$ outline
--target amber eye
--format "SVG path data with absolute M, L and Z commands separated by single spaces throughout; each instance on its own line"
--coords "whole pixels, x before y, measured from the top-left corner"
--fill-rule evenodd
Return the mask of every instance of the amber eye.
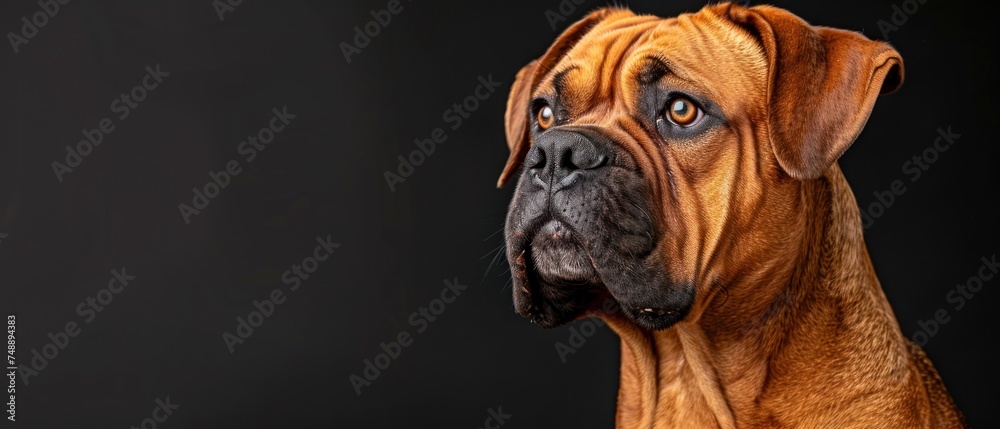
M 683 127 L 691 126 L 698 122 L 703 117 L 703 112 L 690 100 L 684 97 L 677 97 L 668 102 L 667 108 L 665 114 L 666 118 L 673 124 Z
M 550 106 L 545 106 L 539 110 L 537 116 L 537 121 L 539 126 L 542 130 L 546 130 L 553 124 L 554 120 L 554 113 Z

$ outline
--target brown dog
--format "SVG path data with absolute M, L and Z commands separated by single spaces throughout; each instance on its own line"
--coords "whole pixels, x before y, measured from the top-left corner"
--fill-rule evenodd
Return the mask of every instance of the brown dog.
M 597 10 L 566 30 L 546 53 L 519 71 L 508 102 L 506 132 L 511 154 L 498 185 L 522 170 L 506 223 L 507 256 L 513 271 L 515 310 L 547 328 L 595 313 L 609 323 L 622 340 L 621 382 L 617 420 L 618 428 L 954 428 L 966 425 L 923 350 L 904 338 L 877 279 L 864 244 L 858 207 L 836 161 L 862 131 L 878 95 L 895 90 L 902 82 L 902 59 L 890 46 L 848 31 L 812 26 L 781 8 L 711 5 L 696 13 L 665 19 L 612 8 Z

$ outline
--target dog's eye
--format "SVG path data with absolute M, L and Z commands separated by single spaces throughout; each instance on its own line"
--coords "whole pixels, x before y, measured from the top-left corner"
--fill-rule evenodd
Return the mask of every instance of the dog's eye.
M 668 121 L 675 125 L 682 127 L 689 127 L 694 125 L 701 121 L 704 116 L 704 112 L 693 102 L 689 99 L 684 97 L 677 97 L 670 100 L 667 104 L 664 115 Z
M 537 114 L 537 122 L 541 130 L 546 130 L 553 124 L 554 120 L 554 113 L 550 106 L 546 106 L 540 108 Z

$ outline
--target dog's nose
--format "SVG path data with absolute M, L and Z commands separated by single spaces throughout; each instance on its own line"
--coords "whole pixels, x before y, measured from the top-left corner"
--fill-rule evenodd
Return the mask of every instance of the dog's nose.
M 607 158 L 599 149 L 593 138 L 584 132 L 572 130 L 550 130 L 538 138 L 525 159 L 525 165 L 532 176 L 532 181 L 542 187 L 547 189 L 551 186 L 553 192 L 576 183 L 584 171 L 597 169 L 605 165 Z

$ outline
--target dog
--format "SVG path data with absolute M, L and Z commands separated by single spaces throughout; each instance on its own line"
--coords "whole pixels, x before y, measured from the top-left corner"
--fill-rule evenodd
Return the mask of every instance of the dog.
M 541 57 L 519 70 L 508 100 L 504 126 L 510 153 L 497 187 L 518 176 L 505 227 L 506 256 L 512 269 L 514 310 L 545 328 L 590 316 L 600 317 L 621 337 L 621 377 L 616 420 L 617 428 L 958 428 L 967 426 L 931 362 L 920 348 L 903 336 L 866 251 L 858 206 L 836 161 L 861 132 L 879 95 L 896 90 L 903 82 L 903 58 L 889 44 L 870 40 L 856 32 L 810 25 L 790 12 L 774 7 L 718 4 L 672 18 L 638 15 L 621 8 L 600 8 L 568 28 Z

